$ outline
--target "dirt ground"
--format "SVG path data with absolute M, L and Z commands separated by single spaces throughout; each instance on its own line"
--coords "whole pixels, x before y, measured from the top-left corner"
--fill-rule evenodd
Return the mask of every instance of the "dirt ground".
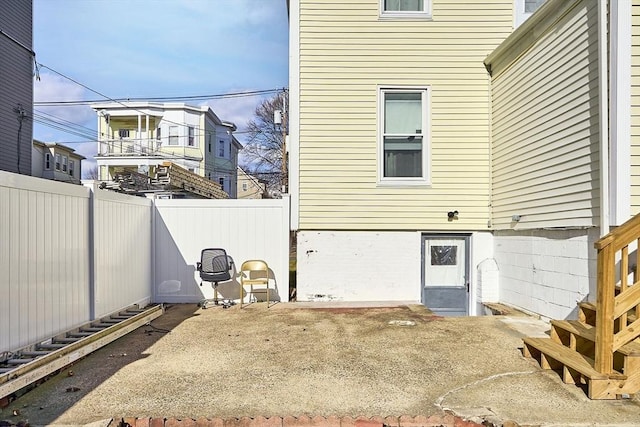
M 333 307 L 314 308 L 296 303 L 278 303 L 267 309 L 265 303 L 255 303 L 240 310 L 237 305 L 228 309 L 217 307 L 204 310 L 190 304 L 168 306 L 161 317 L 88 356 L 13 402 L 0 413 L 0 418 L 15 423 L 25 419 L 32 425 L 60 424 L 79 425 L 111 418 L 134 417 L 174 417 L 178 418 L 264 416 L 375 416 L 428 415 L 450 411 L 460 416 L 499 420 L 513 420 L 525 425 L 640 425 L 640 402 L 636 400 L 606 402 L 589 400 L 580 388 L 563 384 L 554 372 L 542 371 L 535 362 L 521 355 L 522 335 L 500 316 L 456 318 L 440 318 L 419 305 L 367 308 Z

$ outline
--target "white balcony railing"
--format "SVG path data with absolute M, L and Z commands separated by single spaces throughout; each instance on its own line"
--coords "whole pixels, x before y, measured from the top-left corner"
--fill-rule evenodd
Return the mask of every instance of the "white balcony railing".
M 100 143 L 99 156 L 110 157 L 120 157 L 129 156 L 133 157 L 142 156 L 159 156 L 167 158 L 184 158 L 198 160 L 202 160 L 202 154 L 198 148 L 191 146 L 187 147 L 174 145 L 163 145 L 155 139 L 124 139 L 101 140 Z

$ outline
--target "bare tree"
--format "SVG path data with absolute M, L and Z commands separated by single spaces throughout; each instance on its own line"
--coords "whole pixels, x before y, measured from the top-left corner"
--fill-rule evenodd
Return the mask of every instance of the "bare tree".
M 249 173 L 267 182 L 268 189 L 279 191 L 286 181 L 286 174 L 287 168 L 283 166 L 284 136 L 286 132 L 286 107 L 288 103 L 287 92 L 283 91 L 271 98 L 265 100 L 256 108 L 253 119 L 248 122 L 247 129 L 249 136 L 249 141 L 245 143 L 242 152 L 242 168 Z
M 87 170 L 84 174 L 85 179 L 94 180 L 98 180 L 99 176 L 98 170 L 98 166 L 97 165 Z

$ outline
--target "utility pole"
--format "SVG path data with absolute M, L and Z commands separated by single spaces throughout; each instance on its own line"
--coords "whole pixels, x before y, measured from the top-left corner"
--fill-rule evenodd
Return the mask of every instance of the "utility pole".
M 286 140 L 288 125 L 287 102 L 286 89 L 283 89 L 282 96 L 282 121 L 281 125 L 282 139 L 282 192 L 287 194 L 288 190 L 288 158 L 287 153 Z

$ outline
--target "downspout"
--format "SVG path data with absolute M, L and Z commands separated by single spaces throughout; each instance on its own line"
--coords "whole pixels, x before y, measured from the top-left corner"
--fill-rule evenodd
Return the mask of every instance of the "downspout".
M 599 106 L 600 170 L 600 235 L 603 236 L 609 232 L 610 217 L 609 206 L 609 160 L 609 139 L 608 106 L 608 62 L 607 57 L 608 49 L 607 26 L 607 10 L 608 2 L 604 0 L 598 1 L 598 64 Z

